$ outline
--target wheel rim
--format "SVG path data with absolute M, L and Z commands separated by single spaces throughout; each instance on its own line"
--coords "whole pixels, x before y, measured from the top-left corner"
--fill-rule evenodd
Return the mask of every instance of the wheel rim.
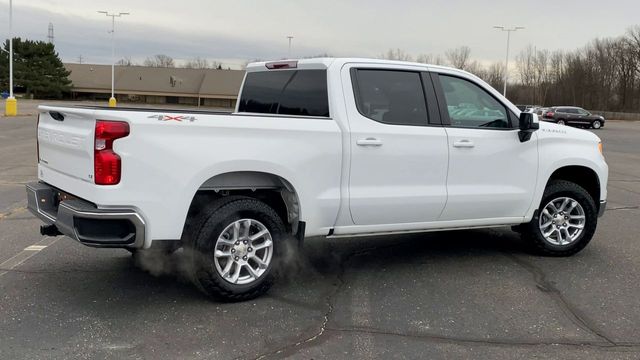
M 559 125 L 563 125 L 566 123 L 562 120 L 560 120 L 556 123 Z
M 262 277 L 268 268 L 273 256 L 273 239 L 268 229 L 259 221 L 252 219 L 241 219 L 230 224 L 220 234 L 216 242 L 214 257 L 214 263 L 219 275 L 229 283 L 240 285 L 252 283 Z
M 539 227 L 542 234 L 546 241 L 554 245 L 565 246 L 570 244 L 577 240 L 583 231 L 586 221 L 584 210 L 582 206 L 574 199 L 567 197 L 559 197 L 549 202 L 543 209 L 539 218 Z
M 594 121 L 592 125 L 594 129 L 599 129 L 601 125 L 599 121 Z

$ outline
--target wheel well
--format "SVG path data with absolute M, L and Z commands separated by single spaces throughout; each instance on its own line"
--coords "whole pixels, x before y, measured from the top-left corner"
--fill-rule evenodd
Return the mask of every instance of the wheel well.
M 206 205 L 221 197 L 232 195 L 240 195 L 255 198 L 269 205 L 276 211 L 290 231 L 295 235 L 298 229 L 300 210 L 298 195 L 291 184 L 286 180 L 276 175 L 267 173 L 242 171 L 222 174 L 213 177 L 204 182 L 197 191 L 193 198 L 189 208 L 187 219 L 183 230 L 183 234 L 190 224 L 198 215 Z
M 599 206 L 600 194 L 600 183 L 597 174 L 590 168 L 582 166 L 567 166 L 556 170 L 550 177 L 549 182 L 553 180 L 564 180 L 572 182 L 584 188 L 591 196 L 597 206 Z

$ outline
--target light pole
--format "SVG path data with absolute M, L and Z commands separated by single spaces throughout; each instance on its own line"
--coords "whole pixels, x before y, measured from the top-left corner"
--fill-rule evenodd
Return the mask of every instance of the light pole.
M 504 81 L 503 96 L 507 97 L 506 96 L 506 92 L 508 79 L 508 68 L 509 56 L 510 36 L 511 32 L 514 32 L 518 30 L 524 29 L 524 27 L 518 26 L 507 28 L 509 27 L 499 26 L 494 26 L 494 28 L 499 29 L 502 31 L 507 32 L 507 44 L 506 53 Z
M 115 107 L 117 103 L 114 94 L 114 79 L 115 57 L 115 18 L 120 17 L 126 15 L 130 15 L 130 13 L 126 12 L 110 13 L 106 11 L 97 11 L 107 16 L 112 18 L 112 28 L 111 32 L 112 38 L 112 53 L 111 76 L 111 96 L 109 100 L 109 107 Z
M 13 91 L 13 47 L 12 16 L 12 0 L 9 0 L 9 96 L 6 100 L 5 109 L 5 116 L 17 116 L 17 101 L 14 96 Z
M 295 37 L 293 36 L 287 36 L 288 40 L 288 58 L 291 59 L 291 53 L 292 43 L 292 39 Z

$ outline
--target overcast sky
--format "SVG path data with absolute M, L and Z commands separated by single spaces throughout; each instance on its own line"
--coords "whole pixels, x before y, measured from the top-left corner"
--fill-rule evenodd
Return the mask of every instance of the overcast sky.
M 465 45 L 471 48 L 473 58 L 484 62 L 504 59 L 506 34 L 493 29 L 492 25 L 517 25 L 527 27 L 512 36 L 512 56 L 529 44 L 550 50 L 579 48 L 594 38 L 622 35 L 629 26 L 640 25 L 640 0 L 610 0 L 605 2 L 593 0 L 548 0 L 526 1 L 504 0 L 481 1 L 475 0 L 385 0 L 252 0 L 205 1 L 189 0 L 172 1 L 130 0 L 90 1 L 82 0 L 14 0 L 14 34 L 23 38 L 46 40 L 49 21 L 54 24 L 56 48 L 65 62 L 76 62 L 81 54 L 84 62 L 110 63 L 110 18 L 95 12 L 101 10 L 131 12 L 130 16 L 116 20 L 117 58 L 128 56 L 140 62 L 149 55 L 163 53 L 178 59 L 186 59 L 198 56 L 238 65 L 246 59 L 277 59 L 287 56 L 287 35 L 293 35 L 293 57 L 310 56 L 327 53 L 333 56 L 377 57 L 390 48 L 400 48 L 412 54 L 442 54 L 448 49 Z M 8 0 L 0 0 L 0 38 L 8 38 Z

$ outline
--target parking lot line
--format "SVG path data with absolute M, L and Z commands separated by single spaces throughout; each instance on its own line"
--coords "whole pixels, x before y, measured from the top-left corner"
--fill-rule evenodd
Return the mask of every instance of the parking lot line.
M 54 237 L 44 236 L 40 241 L 26 248 L 22 251 L 4 262 L 0 263 L 0 277 L 1 277 L 16 267 L 20 265 L 33 256 L 47 247 L 55 243 L 58 239 L 58 237 Z

